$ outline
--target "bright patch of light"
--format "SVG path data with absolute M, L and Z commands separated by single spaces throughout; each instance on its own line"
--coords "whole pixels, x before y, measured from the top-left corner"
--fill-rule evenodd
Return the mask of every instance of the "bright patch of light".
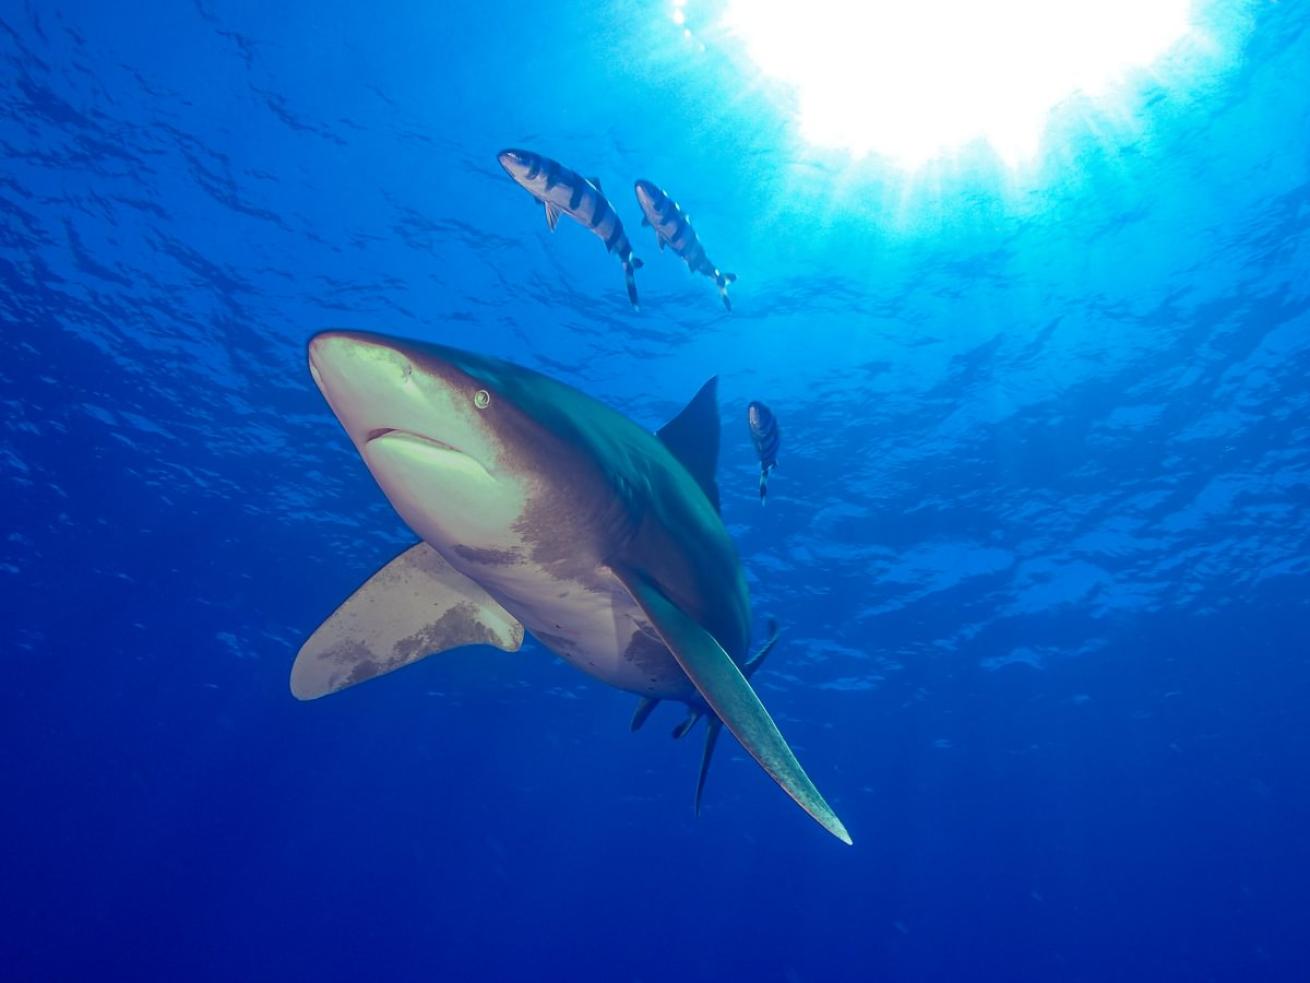
M 802 135 L 813 144 L 846 149 L 859 156 L 874 152 L 911 167 L 951 153 L 976 140 L 986 140 L 1005 161 L 1016 164 L 1036 156 L 1052 109 L 1076 94 L 1104 101 L 1186 38 L 1191 30 L 1191 0 L 803 0 L 730 0 L 723 26 L 740 38 L 761 70 L 795 89 Z

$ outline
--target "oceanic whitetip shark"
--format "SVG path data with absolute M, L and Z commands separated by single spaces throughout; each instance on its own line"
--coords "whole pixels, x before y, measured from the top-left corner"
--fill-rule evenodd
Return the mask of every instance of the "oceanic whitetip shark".
M 506 362 L 441 346 L 352 331 L 328 331 L 309 342 L 310 374 L 391 504 L 421 540 L 378 571 L 319 627 L 300 650 L 291 672 L 291 690 L 300 699 L 314 699 L 458 646 L 484 643 L 509 651 L 519 649 L 526 631 L 553 652 L 595 678 L 643 698 L 632 725 L 640 726 L 657 700 L 685 702 L 691 715 L 675 733 L 683 733 L 702 714 L 709 722 L 697 800 L 718 732 L 724 725 L 787 793 L 829 832 L 850 844 L 847 831 L 806 774 L 747 680 L 765 653 L 749 658 L 750 604 L 739 559 L 719 514 L 715 476 L 719 438 L 715 380 L 711 379 L 685 409 L 655 435 L 570 386 Z

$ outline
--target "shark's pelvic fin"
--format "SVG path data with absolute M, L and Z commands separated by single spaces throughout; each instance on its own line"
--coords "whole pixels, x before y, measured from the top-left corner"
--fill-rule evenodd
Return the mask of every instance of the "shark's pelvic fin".
M 630 724 L 630 730 L 634 732 L 641 728 L 660 701 L 658 698 L 648 697 L 643 697 L 640 701 L 635 711 Z
M 362 585 L 305 641 L 292 668 L 290 684 L 293 695 L 302 700 L 318 698 L 418 661 L 428 655 L 471 644 L 488 644 L 506 651 L 516 651 L 522 644 L 524 629 L 478 585 L 453 569 L 435 550 L 421 542 L 397 556 Z
M 554 232 L 557 226 L 558 220 L 561 212 L 559 207 L 550 202 L 545 202 L 544 205 L 546 220 L 550 231 Z
M 720 423 L 717 405 L 717 377 L 711 377 L 682 411 L 657 432 L 658 437 L 698 483 L 718 512 L 720 505 L 715 475 L 720 442 Z
M 848 844 L 852 842 L 846 829 L 804 771 L 744 675 L 711 634 L 668 599 L 658 587 L 638 571 L 614 569 L 708 705 L 744 747 L 770 775 L 812 817 L 837 838 Z
M 671 735 L 675 740 L 680 739 L 690 732 L 704 714 L 700 709 L 690 709 L 688 714 L 674 729 Z
M 723 727 L 722 722 L 716 718 L 708 720 L 706 737 L 701 760 L 695 797 L 695 812 L 699 817 L 703 793 L 709 768 L 718 737 Z

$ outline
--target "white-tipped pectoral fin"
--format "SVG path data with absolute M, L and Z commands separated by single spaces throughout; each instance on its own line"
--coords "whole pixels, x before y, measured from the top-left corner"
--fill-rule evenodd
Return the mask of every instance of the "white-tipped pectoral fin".
M 614 573 L 631 594 L 669 650 L 715 715 L 711 722 L 721 721 L 763 768 L 805 811 L 834 836 L 849 845 L 852 840 L 842 823 L 805 772 L 742 672 L 713 636 L 665 596 L 661 590 L 638 570 L 614 569 Z M 711 728 L 703 758 L 697 797 L 698 803 L 718 732 Z
M 561 212 L 559 207 L 549 202 L 545 202 L 544 205 L 546 220 L 550 231 L 554 232 L 557 226 L 558 220 Z
M 522 645 L 524 629 L 477 584 L 453 569 L 437 552 L 423 542 L 398 555 L 354 592 L 304 643 L 292 668 L 290 684 L 293 695 L 302 700 L 318 698 L 408 665 L 427 656 L 466 645 L 483 644 L 514 652 Z

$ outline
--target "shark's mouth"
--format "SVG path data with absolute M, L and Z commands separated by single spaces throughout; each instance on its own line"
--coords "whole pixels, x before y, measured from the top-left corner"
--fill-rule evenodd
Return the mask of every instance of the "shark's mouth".
M 455 446 L 427 435 L 397 428 L 380 427 L 370 430 L 365 437 L 363 444 L 367 445 L 379 440 L 389 437 L 396 437 L 421 442 L 441 450 L 452 452 L 467 456 L 466 452 Z

